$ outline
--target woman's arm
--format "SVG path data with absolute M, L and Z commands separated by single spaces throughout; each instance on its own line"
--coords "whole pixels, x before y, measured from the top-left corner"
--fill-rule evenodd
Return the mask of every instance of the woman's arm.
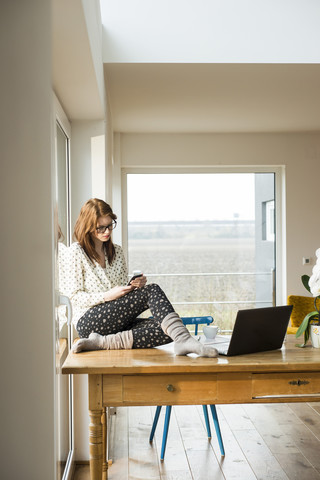
M 90 266 L 80 246 L 75 247 L 71 246 L 69 250 L 69 262 L 68 275 L 67 290 L 66 294 L 77 307 L 81 309 L 88 309 L 105 301 L 104 297 L 106 292 L 93 291 L 95 287 L 94 282 L 94 276 L 92 282 L 92 291 L 86 291 L 84 285 L 85 276 L 91 274 L 90 270 Z
M 104 294 L 104 301 L 106 302 L 114 300 L 121 297 L 125 295 L 134 289 L 134 287 L 130 286 L 116 286 L 111 289 Z
M 121 247 L 117 245 L 116 248 L 116 254 L 119 255 L 120 268 L 119 279 L 119 285 L 123 285 L 124 286 L 128 284 L 128 270 L 126 260 L 123 251 Z
M 115 245 L 116 255 L 112 265 L 111 264 L 111 269 L 115 269 L 113 273 L 113 282 L 118 284 L 105 293 L 105 300 L 106 302 L 114 300 L 121 297 L 125 295 L 134 289 L 134 287 L 128 285 L 128 273 L 126 261 L 122 249 L 119 245 Z
M 106 291 L 99 291 L 100 281 L 81 247 L 78 244 L 70 248 L 70 274 L 68 280 L 68 291 L 67 295 L 77 308 L 82 310 L 86 310 L 101 303 L 114 300 L 123 296 L 133 290 L 133 287 L 125 285 L 121 286 L 116 286 Z M 87 280 L 87 284 L 85 287 L 85 280 Z M 125 271 L 126 273 L 126 266 L 124 262 Z M 88 277 L 90 277 L 90 281 L 88 281 Z

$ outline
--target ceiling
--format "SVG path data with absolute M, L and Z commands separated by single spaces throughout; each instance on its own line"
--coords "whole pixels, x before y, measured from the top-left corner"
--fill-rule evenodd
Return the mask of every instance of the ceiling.
M 88 37 L 88 33 L 83 9 L 81 1 L 77 0 L 54 0 L 52 3 L 52 65 L 53 89 L 65 112 L 69 120 L 95 120 L 104 118 L 104 106 L 99 95 L 99 91 Z
M 320 130 L 320 64 L 223 64 L 201 63 L 109 63 L 104 65 L 105 79 L 111 108 L 114 131 L 121 132 L 276 132 Z M 82 3 L 78 0 L 53 0 L 53 88 L 70 121 L 77 120 L 95 120 L 104 118 L 104 104 L 99 92 Z
M 266 132 L 311 131 L 320 129 L 320 64 L 158 64 L 120 64 L 114 63 L 104 65 L 106 81 L 110 99 L 114 130 L 120 132 Z

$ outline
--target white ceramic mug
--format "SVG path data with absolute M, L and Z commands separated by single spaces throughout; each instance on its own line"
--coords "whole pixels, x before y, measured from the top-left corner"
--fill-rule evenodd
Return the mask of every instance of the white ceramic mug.
M 219 330 L 219 327 L 217 326 L 213 326 L 209 325 L 203 327 L 203 332 L 206 338 L 211 340 L 215 338 Z

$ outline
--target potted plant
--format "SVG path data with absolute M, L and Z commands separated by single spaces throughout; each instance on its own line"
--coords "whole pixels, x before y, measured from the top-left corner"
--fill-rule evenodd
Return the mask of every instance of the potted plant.
M 311 278 L 307 275 L 303 275 L 301 278 L 303 284 L 308 291 L 312 294 L 314 298 L 314 302 L 315 310 L 307 314 L 301 324 L 296 333 L 297 338 L 304 334 L 304 344 L 297 344 L 298 347 L 304 347 L 310 336 L 312 345 L 316 348 L 320 348 L 320 321 L 319 308 L 317 304 L 317 300 L 320 299 L 320 249 L 316 250 L 317 260 L 316 264 L 313 269 Z

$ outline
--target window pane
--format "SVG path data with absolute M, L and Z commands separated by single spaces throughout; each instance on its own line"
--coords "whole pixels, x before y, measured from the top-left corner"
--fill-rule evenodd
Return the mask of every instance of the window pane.
M 274 202 L 274 174 L 238 174 L 128 174 L 128 239 L 129 271 L 140 269 L 147 275 L 149 282 L 159 283 L 181 316 L 202 315 L 212 315 L 223 330 L 232 328 L 238 309 L 272 305 L 273 296 L 272 283 L 274 264 Z M 265 216 L 262 210 L 265 204 Z

